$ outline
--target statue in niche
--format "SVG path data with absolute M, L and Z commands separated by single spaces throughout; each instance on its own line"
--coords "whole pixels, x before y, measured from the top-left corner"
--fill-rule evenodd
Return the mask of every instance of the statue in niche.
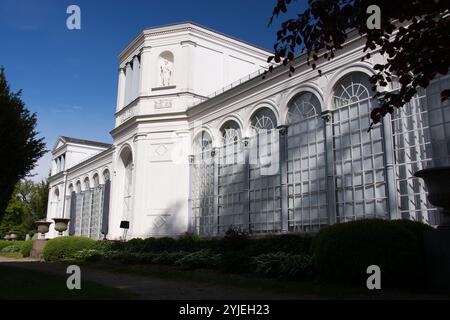
M 172 62 L 166 59 L 162 59 L 160 65 L 160 80 L 161 84 L 163 87 L 168 86 L 170 86 L 172 82 L 172 78 L 173 70 Z

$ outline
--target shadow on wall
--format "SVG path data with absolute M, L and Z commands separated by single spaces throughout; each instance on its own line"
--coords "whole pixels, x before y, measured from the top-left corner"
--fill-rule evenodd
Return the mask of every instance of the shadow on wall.
M 149 214 L 147 214 L 148 221 L 148 225 L 142 234 L 146 237 L 161 236 L 169 236 L 178 235 L 183 233 L 187 230 L 187 226 L 184 220 L 182 215 L 181 210 L 184 204 L 183 201 L 177 201 L 172 203 L 169 207 L 163 210 L 151 210 Z

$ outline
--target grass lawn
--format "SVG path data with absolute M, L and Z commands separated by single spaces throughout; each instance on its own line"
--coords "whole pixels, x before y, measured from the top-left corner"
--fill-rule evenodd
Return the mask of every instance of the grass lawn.
M 20 252 L 10 253 L 1 253 L 0 251 L 0 256 L 6 257 L 10 258 L 19 259 L 23 258 L 22 254 Z
M 363 283 L 361 287 L 338 284 L 329 284 L 312 281 L 290 281 L 259 276 L 255 274 L 247 274 L 243 275 L 231 274 L 210 270 L 180 270 L 178 267 L 158 265 L 127 265 L 116 263 L 93 263 L 88 266 L 112 272 L 145 275 L 153 276 L 162 279 L 196 283 L 233 287 L 255 290 L 266 290 L 272 292 L 288 293 L 297 294 L 302 297 L 314 299 L 450 299 L 450 294 L 445 294 L 422 292 L 408 292 L 389 289 L 375 290 L 368 290 Z
M 104 286 L 90 282 L 82 281 L 81 286 L 81 290 L 68 290 L 66 286 L 66 279 L 67 278 L 23 269 L 0 265 L 0 300 L 7 299 L 129 299 L 133 296 L 121 290 Z

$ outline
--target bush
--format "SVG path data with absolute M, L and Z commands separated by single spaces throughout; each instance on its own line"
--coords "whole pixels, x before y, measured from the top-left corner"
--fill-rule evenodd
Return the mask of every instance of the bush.
M 44 248 L 43 255 L 45 261 L 56 261 L 71 260 L 75 259 L 76 252 L 80 251 L 84 249 L 94 249 L 97 244 L 95 240 L 83 237 L 77 237 L 71 236 L 69 237 L 60 237 L 49 240 Z
M 255 272 L 270 276 L 284 278 L 291 280 L 295 280 L 306 279 L 312 277 L 312 258 L 308 255 L 293 255 L 283 252 L 264 254 L 252 258 L 252 264 L 254 267 Z
M 255 272 L 264 274 L 270 276 L 279 276 L 282 263 L 286 260 L 289 255 L 283 252 L 273 253 L 263 254 L 252 258 L 252 263 L 255 267 Z
M 21 253 L 23 257 L 29 257 L 30 255 L 33 244 L 33 240 L 31 239 L 29 239 L 22 244 L 21 249 Z
M 24 242 L 25 241 L 19 240 L 12 241 L 0 240 L 0 252 L 3 248 L 11 246 L 16 246 L 21 247 Z
M 15 253 L 20 252 L 20 247 L 16 245 L 11 245 L 6 247 L 5 247 L 2 249 L 1 250 L 2 253 Z
M 246 252 L 242 251 L 227 251 L 222 254 L 222 258 L 220 264 L 220 269 L 225 272 L 230 273 L 234 273 L 238 274 L 251 272 L 251 258 Z
M 408 230 L 414 234 L 419 242 L 422 243 L 423 241 L 423 236 L 424 232 L 431 230 L 433 230 L 434 229 L 430 226 L 421 222 L 408 220 L 404 219 L 399 219 L 401 220 L 392 220 L 391 222 L 392 224 L 400 226 Z
M 104 258 L 104 254 L 101 250 L 95 249 L 83 249 L 78 251 L 77 251 L 73 254 L 71 258 L 75 261 L 80 262 L 88 262 L 99 261 L 103 259 Z
M 313 240 L 312 246 L 314 267 L 320 279 L 324 280 L 360 284 L 364 284 L 368 276 L 366 272 L 368 266 L 377 265 L 381 268 L 383 285 L 388 286 L 406 286 L 413 283 L 415 287 L 420 281 L 424 263 L 423 253 L 415 235 L 397 222 L 388 221 L 377 219 L 368 219 L 333 225 L 320 230 Z
M 182 259 L 184 256 L 188 254 L 188 253 L 184 251 L 180 251 L 172 252 L 165 251 L 163 252 L 155 255 L 154 259 L 153 257 L 152 263 L 156 264 L 171 265 L 175 264 L 178 260 Z
M 310 254 L 310 250 L 312 239 L 312 237 L 307 235 L 293 234 L 287 234 L 285 235 L 280 235 L 264 237 L 265 238 L 251 239 L 249 240 L 248 253 L 253 256 L 262 255 L 260 254 L 269 253 L 284 252 L 284 253 L 305 255 L 306 254 Z
M 221 262 L 221 255 L 214 253 L 208 249 L 202 249 L 202 250 L 184 255 L 184 256 L 176 261 L 175 264 L 182 267 L 184 269 L 212 268 L 213 269 L 217 268 Z
M 311 256 L 306 254 L 304 255 L 289 255 L 286 259 L 281 265 L 280 270 L 280 274 L 279 272 L 280 277 L 285 278 L 291 280 L 304 280 L 313 278 L 314 274 L 313 269 L 313 260 Z

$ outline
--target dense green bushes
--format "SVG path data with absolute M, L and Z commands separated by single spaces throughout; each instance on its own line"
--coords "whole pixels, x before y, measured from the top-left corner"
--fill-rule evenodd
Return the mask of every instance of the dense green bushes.
M 378 265 L 381 269 L 383 286 L 405 286 L 412 282 L 415 287 L 422 281 L 421 274 L 424 267 L 423 232 L 431 228 L 423 224 L 409 221 L 388 221 L 373 219 L 333 225 L 322 229 L 314 237 L 295 234 L 270 236 L 255 238 L 237 230 L 230 230 L 223 238 L 203 239 L 190 235 L 186 235 L 177 239 L 163 238 L 133 239 L 127 242 L 111 241 L 94 241 L 86 238 L 74 237 L 57 238 L 49 241 L 44 251 L 44 259 L 48 261 L 73 260 L 78 261 L 116 261 L 126 264 L 148 264 L 169 265 L 184 269 L 195 269 L 204 268 L 215 269 L 230 273 L 259 273 L 266 276 L 300 280 L 311 279 L 359 284 L 364 284 L 368 276 L 366 272 L 368 265 Z
M 269 276 L 300 280 L 311 278 L 313 274 L 312 265 L 312 258 L 308 255 L 294 255 L 283 252 L 262 254 L 252 258 L 252 264 L 255 268 L 255 272 Z
M 0 240 L 0 252 L 3 248 L 8 247 L 13 245 L 16 246 L 21 247 L 24 242 L 25 241 L 19 240 L 12 241 Z
M 49 240 L 44 248 L 43 256 L 46 261 L 54 261 L 69 260 L 73 259 L 78 251 L 92 249 L 96 247 L 97 243 L 96 241 L 88 238 L 82 237 L 60 237 Z
M 21 247 L 21 253 L 23 257 L 29 257 L 32 249 L 33 241 L 34 240 L 30 239 L 26 241 L 25 240 Z
M 314 237 L 312 248 L 315 271 L 321 280 L 360 284 L 365 282 L 368 276 L 365 271 L 369 265 L 378 265 L 381 269 L 383 285 L 388 286 L 406 286 L 411 283 L 415 287 L 420 283 L 424 265 L 423 251 L 418 236 L 422 227 L 413 223 L 409 223 L 371 219 L 339 224 L 324 228 Z M 416 230 L 414 234 L 411 230 Z
M 2 249 L 1 250 L 2 253 L 16 253 L 20 252 L 20 247 L 16 245 L 11 245 L 6 247 L 5 247 Z

